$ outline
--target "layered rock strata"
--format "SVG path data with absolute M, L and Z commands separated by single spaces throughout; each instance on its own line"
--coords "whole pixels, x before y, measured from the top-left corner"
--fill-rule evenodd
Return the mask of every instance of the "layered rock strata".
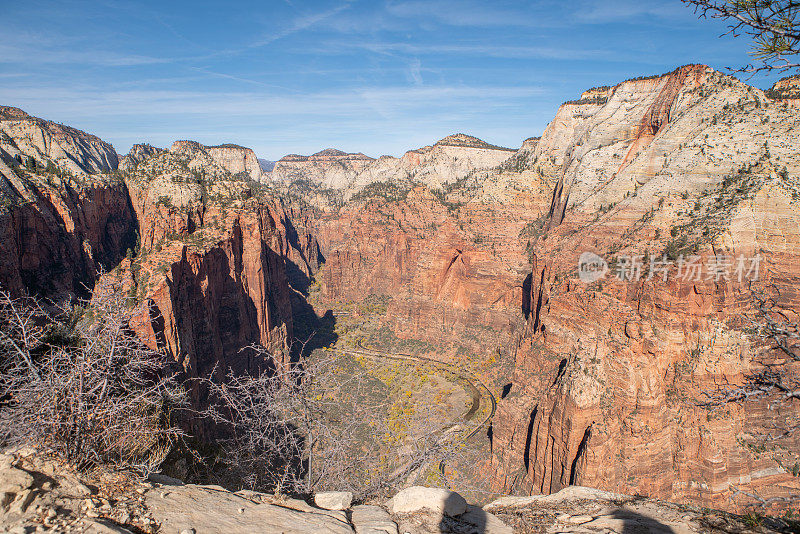
M 720 385 L 742 383 L 747 376 L 779 362 L 791 377 L 795 365 L 765 352 L 749 331 L 754 288 L 774 289 L 779 308 L 795 318 L 800 245 L 797 211 L 800 148 L 793 133 L 800 125 L 797 111 L 767 97 L 763 92 L 701 66 L 687 66 L 660 77 L 623 82 L 612 89 L 607 100 L 564 104 L 534 150 L 537 170 L 555 182 L 545 232 L 533 247 L 530 291 L 522 302 L 527 324 L 519 345 L 511 395 L 501 403 L 494 424 L 495 455 L 490 469 L 502 491 L 555 492 L 571 483 L 721 507 L 740 506 L 753 492 L 768 498 L 796 493 L 797 484 L 788 467 L 797 462 L 798 438 L 780 433 L 781 425 L 791 427 L 799 415 L 796 404 L 771 402 L 733 403 L 712 410 L 701 405 Z M 579 256 L 588 251 L 606 259 L 611 271 L 602 280 L 587 284 L 579 278 Z M 745 258 L 749 269 L 756 254 L 765 261 L 759 279 L 737 276 L 734 259 Z M 692 256 L 707 269 L 698 277 L 680 276 L 676 262 Z M 673 265 L 650 276 L 651 255 Z M 762 450 L 762 437 L 773 445 Z
M 50 163 L 76 174 L 103 172 L 116 169 L 118 162 L 117 154 L 111 145 L 94 136 L 71 127 L 34 117 L 17 108 L 6 106 L 0 106 L 0 157 L 5 160 L 13 160 L 22 165 L 29 165 L 34 162 L 44 169 Z
M 310 191 L 308 185 L 327 190 L 327 195 L 335 200 L 316 204 L 326 207 L 351 198 L 371 184 L 386 182 L 406 187 L 412 183 L 418 183 L 431 187 L 441 189 L 444 184 L 452 184 L 475 172 L 494 168 L 514 154 L 514 150 L 492 145 L 474 137 L 463 134 L 453 134 L 432 145 L 409 151 L 399 158 L 388 156 L 372 159 L 360 153 L 346 153 L 333 149 L 327 149 L 311 156 L 290 155 L 278 161 L 272 173 L 273 180 L 288 185 L 295 185 L 294 189 L 308 198 Z M 301 184 L 307 187 L 298 189 Z

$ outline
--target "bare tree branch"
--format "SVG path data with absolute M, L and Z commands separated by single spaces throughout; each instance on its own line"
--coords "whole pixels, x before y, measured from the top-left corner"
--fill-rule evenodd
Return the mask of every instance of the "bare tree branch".
M 800 68 L 800 63 L 791 60 L 800 50 L 800 2 L 793 0 L 680 0 L 685 4 L 692 6 L 700 18 L 715 18 L 730 21 L 726 35 L 737 37 L 743 34 L 749 36 L 753 41 L 751 55 L 762 63 L 758 65 L 748 64 L 733 71 L 753 74 L 764 71 L 786 72 Z

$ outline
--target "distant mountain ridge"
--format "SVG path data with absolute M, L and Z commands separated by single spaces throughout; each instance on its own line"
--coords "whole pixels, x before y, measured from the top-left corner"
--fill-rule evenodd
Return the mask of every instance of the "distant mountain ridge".
M 309 156 L 290 154 L 280 159 L 271 173 L 271 179 L 277 183 L 287 185 L 300 181 L 320 187 L 341 191 L 344 198 L 348 198 L 370 184 L 384 181 L 402 183 L 416 181 L 435 187 L 454 182 L 475 170 L 487 169 L 497 166 L 515 154 L 516 150 L 490 144 L 478 138 L 461 133 L 445 137 L 431 145 L 407 151 L 402 157 L 385 156 L 375 159 L 362 153 L 350 153 L 334 148 L 327 148 Z

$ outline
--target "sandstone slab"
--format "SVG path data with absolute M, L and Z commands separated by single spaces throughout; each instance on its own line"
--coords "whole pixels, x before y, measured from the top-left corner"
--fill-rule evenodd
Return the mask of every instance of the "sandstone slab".
M 358 505 L 353 508 L 351 516 L 351 520 L 357 534 L 398 534 L 398 528 L 396 523 L 392 520 L 390 515 L 381 507 L 372 505 Z
M 146 503 L 156 522 L 160 524 L 161 532 L 172 533 L 193 529 L 204 534 L 251 534 L 255 532 L 280 532 L 286 534 L 349 534 L 353 532 L 344 514 L 318 510 L 307 505 L 291 507 L 248 499 L 214 486 L 183 485 L 152 489 L 146 496 Z

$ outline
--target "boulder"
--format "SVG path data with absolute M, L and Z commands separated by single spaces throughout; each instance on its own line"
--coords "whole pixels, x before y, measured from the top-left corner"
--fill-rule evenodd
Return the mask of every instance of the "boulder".
M 430 488 L 419 486 L 412 486 L 401 491 L 386 503 L 392 514 L 419 512 L 424 509 L 430 510 L 453 517 L 463 514 L 467 509 L 466 500 L 458 494 L 449 490 L 438 488 Z
M 132 534 L 132 531 L 115 524 L 109 520 L 101 519 L 97 519 L 88 523 L 86 530 L 87 534 Z
M 323 509 L 330 510 L 346 510 L 350 508 L 352 501 L 354 495 L 350 492 L 322 492 L 316 494 L 314 497 L 314 501 L 317 506 Z
M 459 522 L 463 525 L 469 525 L 477 532 L 484 534 L 514 534 L 513 529 L 507 525 L 497 517 L 479 507 L 471 505 L 467 507 L 467 512 L 462 515 L 458 518 Z
M 372 505 L 360 505 L 352 508 L 351 521 L 355 529 L 356 534 L 398 534 L 398 527 L 392 520 L 389 514 L 381 507 Z

